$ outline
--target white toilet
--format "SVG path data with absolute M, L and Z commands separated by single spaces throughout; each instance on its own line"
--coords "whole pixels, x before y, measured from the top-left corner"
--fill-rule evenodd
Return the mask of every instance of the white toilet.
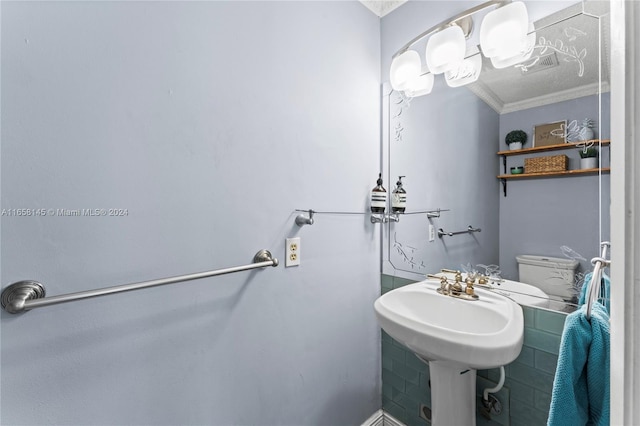
M 575 260 L 543 256 L 525 255 L 516 256 L 519 267 L 519 281 L 536 286 L 546 293 L 552 299 L 573 302 L 577 297 L 579 289 L 575 286 L 575 280 L 576 272 L 579 262 Z

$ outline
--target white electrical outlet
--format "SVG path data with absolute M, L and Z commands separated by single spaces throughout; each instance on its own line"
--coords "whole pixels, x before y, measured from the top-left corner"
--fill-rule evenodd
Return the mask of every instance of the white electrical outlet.
M 301 251 L 300 240 L 300 236 L 295 238 L 286 238 L 285 255 L 285 267 L 289 267 L 296 266 L 300 265 L 301 257 L 300 255 Z
M 430 224 L 429 225 L 429 242 L 431 242 L 435 241 L 435 229 L 434 225 Z

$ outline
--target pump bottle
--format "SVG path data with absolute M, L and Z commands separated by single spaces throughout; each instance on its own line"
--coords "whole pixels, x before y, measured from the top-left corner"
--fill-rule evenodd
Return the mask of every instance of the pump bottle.
M 392 209 L 392 213 L 404 213 L 406 209 L 406 198 L 407 200 L 406 190 L 403 189 L 403 184 L 401 180 L 404 176 L 400 176 L 396 184 L 396 188 L 393 190 L 391 198 Z
M 384 213 L 386 207 L 387 201 L 387 192 L 383 186 L 382 187 L 383 182 L 380 172 L 377 182 L 377 186 L 372 189 L 371 194 L 371 212 L 376 213 Z

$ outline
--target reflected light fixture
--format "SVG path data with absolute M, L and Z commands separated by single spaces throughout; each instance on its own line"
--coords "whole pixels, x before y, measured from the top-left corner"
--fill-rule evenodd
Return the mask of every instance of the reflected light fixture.
M 529 24 L 526 6 L 521 1 L 501 0 L 489 0 L 440 23 L 414 38 L 393 55 L 390 72 L 391 87 L 397 91 L 403 91 L 407 97 L 421 96 L 431 92 L 434 82 L 434 75 L 444 73 L 446 83 L 451 87 L 458 87 L 477 81 L 482 68 L 482 55 L 491 59 L 495 68 L 502 68 L 517 64 L 531 56 L 536 37 L 533 26 Z M 484 16 L 480 29 L 480 51 L 474 46 L 467 51 L 466 42 L 473 30 L 473 22 L 472 15 L 489 7 L 497 7 Z M 425 53 L 426 67 L 422 66 L 420 55 L 415 50 L 411 50 L 412 46 L 428 37 Z
M 446 84 L 450 87 L 458 87 L 477 81 L 481 72 L 482 64 L 482 56 L 476 47 L 475 49 L 475 53 L 467 54 L 466 57 L 458 67 L 452 70 L 445 72 L 445 78 Z
M 435 79 L 433 73 L 426 73 L 421 75 L 414 80 L 412 82 L 409 89 L 404 92 L 407 97 L 415 97 L 424 95 L 429 94 L 432 90 L 434 83 Z

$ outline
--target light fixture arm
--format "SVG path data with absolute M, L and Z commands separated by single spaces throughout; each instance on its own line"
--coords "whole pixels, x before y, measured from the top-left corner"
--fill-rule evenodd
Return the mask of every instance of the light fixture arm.
M 392 56 L 392 59 L 406 51 L 416 43 L 428 36 L 449 26 L 482 10 L 492 6 L 496 6 L 501 7 L 511 2 L 513 0 L 490 0 L 486 2 L 464 11 L 453 17 L 449 18 L 434 26 L 417 36 L 402 47 Z M 469 36 L 472 26 L 465 32 L 465 37 Z

